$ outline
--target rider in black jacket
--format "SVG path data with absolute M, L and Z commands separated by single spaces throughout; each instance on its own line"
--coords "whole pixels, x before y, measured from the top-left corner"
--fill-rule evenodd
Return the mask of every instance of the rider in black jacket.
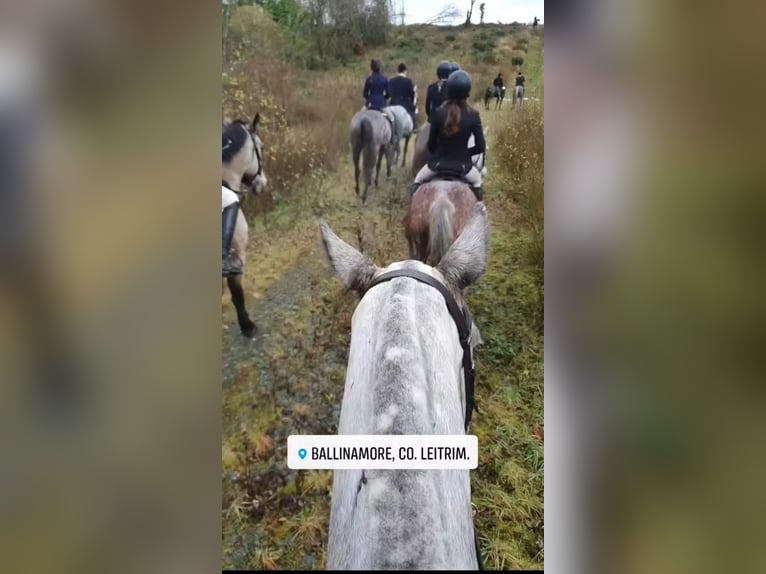
M 442 104 L 446 97 L 444 88 L 444 84 L 449 76 L 451 71 L 451 67 L 449 62 L 443 61 L 437 66 L 437 81 L 428 86 L 425 105 L 426 116 L 430 123 L 432 112 Z
M 462 70 L 451 74 L 446 83 L 447 102 L 432 112 L 428 144 L 428 149 L 432 155 L 430 160 L 417 174 L 411 192 L 411 196 L 422 183 L 426 182 L 443 172 L 458 174 L 469 184 L 479 200 L 483 200 L 482 179 L 481 174 L 472 162 L 472 156 L 483 153 L 486 146 L 479 112 L 470 107 L 467 102 L 471 89 L 471 76 Z M 468 141 L 472 134 L 476 143 L 473 148 L 468 148 Z
M 407 68 L 404 63 L 400 63 L 398 67 L 398 75 L 389 80 L 390 106 L 399 105 L 403 107 L 413 116 L 415 111 L 414 105 L 415 97 L 415 93 L 413 81 L 407 77 Z

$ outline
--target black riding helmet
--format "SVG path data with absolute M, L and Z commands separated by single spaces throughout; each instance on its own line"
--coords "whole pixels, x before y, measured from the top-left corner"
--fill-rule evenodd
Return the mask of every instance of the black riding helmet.
M 451 62 L 450 65 L 450 69 L 451 69 L 450 73 L 460 70 L 460 66 L 459 64 L 455 62 Z
M 451 64 L 446 61 L 442 61 L 437 68 L 437 77 L 440 79 L 447 79 L 451 72 Z
M 472 84 L 471 76 L 466 71 L 459 70 L 452 73 L 448 78 L 446 84 L 447 99 L 467 99 L 470 95 Z

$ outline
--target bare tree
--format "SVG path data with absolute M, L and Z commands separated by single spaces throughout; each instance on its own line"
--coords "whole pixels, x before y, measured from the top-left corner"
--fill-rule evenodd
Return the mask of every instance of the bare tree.
M 426 21 L 425 24 L 439 24 L 453 21 L 460 16 L 461 10 L 453 4 L 449 4 L 444 6 L 441 11 Z
M 472 23 L 471 22 L 473 10 L 474 5 L 476 0 L 470 0 L 470 6 L 468 11 L 467 14 L 465 25 L 468 26 Z
M 480 25 L 483 25 L 484 23 L 485 7 L 485 3 L 481 3 L 479 7 L 480 9 Z

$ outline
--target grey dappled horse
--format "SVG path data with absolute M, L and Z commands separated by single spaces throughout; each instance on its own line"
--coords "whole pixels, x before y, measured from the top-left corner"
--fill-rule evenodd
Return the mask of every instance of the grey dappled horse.
M 400 154 L 403 162 L 400 164 L 405 167 L 406 156 L 410 139 L 414 130 L 413 119 L 409 112 L 402 106 L 389 106 L 389 109 L 395 118 L 394 149 L 394 166 L 398 161 Z M 401 143 L 404 139 L 404 149 L 402 154 Z
M 418 130 L 415 141 L 415 147 L 412 165 L 412 176 L 415 177 L 422 167 L 427 163 L 430 156 L 427 147 L 430 129 L 430 123 L 426 122 L 423 127 Z M 487 141 L 487 145 L 484 153 L 473 156 L 472 160 L 474 165 L 480 172 L 483 178 L 487 176 L 486 161 L 486 153 L 489 146 Z M 476 143 L 472 134 L 468 142 L 468 148 L 472 147 Z M 488 138 L 489 128 L 485 127 L 483 131 L 486 141 Z
M 357 291 L 362 297 L 353 315 L 348 366 L 338 429 L 338 435 L 464 435 L 466 404 L 462 348 L 455 323 L 439 290 L 410 277 L 398 277 L 368 288 L 381 273 L 397 269 L 411 269 L 429 275 L 448 288 L 461 310 L 466 305 L 460 290 L 478 280 L 487 270 L 489 227 L 485 205 L 477 204 L 469 224 L 435 268 L 416 261 L 402 261 L 381 269 L 359 251 L 336 236 L 325 222 L 320 225 L 324 246 L 332 266 L 345 287 Z M 334 471 L 328 547 L 327 568 L 343 570 L 411 569 L 478 569 L 478 561 L 472 515 L 470 470 L 338 470 Z
M 222 179 L 233 191 L 244 192 L 243 188 L 259 193 L 265 189 L 267 180 L 263 166 L 263 144 L 258 134 L 260 114 L 256 114 L 252 124 L 239 120 L 224 123 L 222 127 Z M 241 333 L 247 337 L 253 337 L 257 329 L 246 309 L 242 274 L 226 278 L 224 288 L 228 286 L 236 313 Z M 240 208 L 231 247 L 245 265 L 249 231 L 247 222 Z
M 368 189 L 372 183 L 372 177 L 373 167 L 375 167 L 375 186 L 378 187 L 381 164 L 384 155 L 386 159 L 387 178 L 391 176 L 391 166 L 394 147 L 392 143 L 392 134 L 393 114 L 387 115 L 381 111 L 371 110 L 365 108 L 355 114 L 352 118 L 349 131 L 355 174 L 355 191 L 359 196 L 359 177 L 360 173 L 359 164 L 360 154 L 362 156 L 364 179 L 364 190 L 362 196 L 362 202 L 366 201 Z
M 524 86 L 518 85 L 520 86 L 515 86 L 514 95 L 514 105 L 517 101 L 519 104 L 523 104 L 524 98 L 525 89 Z

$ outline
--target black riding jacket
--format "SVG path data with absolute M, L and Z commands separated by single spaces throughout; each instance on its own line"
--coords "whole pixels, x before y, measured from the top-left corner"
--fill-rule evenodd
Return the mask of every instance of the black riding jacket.
M 397 75 L 389 80 L 390 106 L 401 105 L 410 113 L 414 113 L 414 105 L 415 93 L 413 81 L 411 79 L 401 75 Z
M 525 86 L 525 78 L 522 74 L 521 76 L 517 76 L 516 79 L 515 85 L 518 86 Z
M 425 105 L 425 109 L 428 120 L 430 123 L 433 111 L 440 106 L 446 98 L 446 88 L 442 79 L 428 86 Z
M 447 116 L 447 107 L 436 108 L 432 115 L 428 144 L 428 150 L 432 155 L 428 162 L 428 167 L 434 171 L 448 171 L 466 174 L 473 168 L 472 156 L 483 153 L 486 146 L 479 112 L 467 106 L 461 110 L 460 130 L 450 137 L 443 132 Z M 468 148 L 468 141 L 472 133 L 475 139 L 475 144 L 472 148 Z

